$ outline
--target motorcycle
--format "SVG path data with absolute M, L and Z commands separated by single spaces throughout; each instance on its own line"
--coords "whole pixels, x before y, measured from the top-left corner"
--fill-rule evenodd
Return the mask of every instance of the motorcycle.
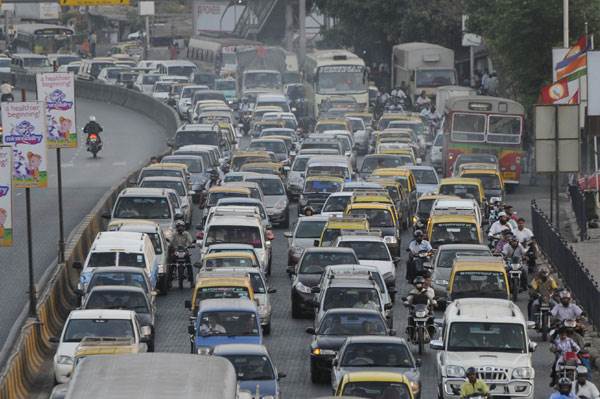
M 425 344 L 429 342 L 431 338 L 428 329 L 428 322 L 431 316 L 429 310 L 428 305 L 424 304 L 417 304 L 412 306 L 411 315 L 414 321 L 414 325 L 413 336 L 409 338 L 412 342 L 418 346 L 418 352 L 420 356 L 423 353 Z
M 523 266 L 519 257 L 513 257 L 508 263 L 509 281 L 511 293 L 512 298 L 513 302 L 517 302 L 519 292 L 521 284 L 521 279 L 523 271 Z
M 191 285 L 193 285 L 193 278 L 191 274 L 190 253 L 189 248 L 182 246 L 178 246 L 173 253 L 174 261 L 176 262 L 172 265 L 171 272 L 171 279 L 173 278 L 173 274 L 176 270 L 179 289 L 183 289 L 183 282 L 187 277 L 189 280 Z M 188 274 L 186 277 L 186 270 L 187 269 Z
M 92 153 L 93 157 L 93 158 L 97 158 L 97 154 L 102 148 L 102 143 L 99 138 L 99 136 L 95 133 L 91 133 L 88 135 L 87 142 L 87 151 Z
M 431 253 L 425 250 L 423 250 L 418 253 L 419 254 L 413 255 L 412 260 L 414 264 L 414 270 L 415 276 L 421 275 L 426 271 L 432 269 L 430 262 Z
M 536 330 L 540 332 L 542 336 L 542 340 L 545 342 L 547 340 L 551 327 L 551 321 L 550 312 L 552 307 L 549 301 L 544 299 L 545 298 L 538 297 L 539 304 L 538 309 L 535 315 Z
M 537 244 L 534 238 L 529 240 L 522 243 L 522 245 L 526 250 L 525 256 L 527 261 L 528 269 L 529 273 L 534 273 L 535 271 L 536 262 L 538 250 Z

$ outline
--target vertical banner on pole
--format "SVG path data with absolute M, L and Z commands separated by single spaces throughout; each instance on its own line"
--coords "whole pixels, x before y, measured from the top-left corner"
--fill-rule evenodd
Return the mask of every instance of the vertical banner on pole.
M 0 146 L 0 247 L 5 247 L 12 246 L 13 237 L 12 228 L 12 172 L 13 168 L 12 163 L 12 146 Z
M 37 83 L 37 96 L 38 100 L 45 102 L 48 134 L 48 148 L 77 148 L 77 134 L 75 118 L 75 104 L 74 75 L 71 73 L 38 73 L 36 77 Z
M 37 101 L 35 102 L 6 102 L 2 104 L 1 110 L 3 129 L 3 144 L 11 145 L 13 149 L 13 188 L 47 188 L 47 137 L 45 103 Z

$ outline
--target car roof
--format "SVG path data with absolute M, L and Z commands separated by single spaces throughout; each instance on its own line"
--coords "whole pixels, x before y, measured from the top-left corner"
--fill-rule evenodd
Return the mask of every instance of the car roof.
M 142 183 L 145 181 L 171 181 L 184 183 L 183 177 L 169 176 L 150 176 L 142 179 Z
M 348 253 L 355 254 L 353 249 L 349 248 L 337 247 L 308 247 L 304 252 L 304 254 L 315 252 L 328 253 Z
M 281 181 L 281 179 L 278 175 L 264 174 L 257 173 L 257 176 L 248 176 L 246 180 L 251 182 L 255 180 L 277 180 Z
M 368 241 L 375 242 L 385 242 L 383 237 L 379 236 L 371 235 L 356 235 L 352 234 L 346 235 L 342 234 L 336 239 L 342 242 L 362 241 L 364 242 Z
M 472 250 L 485 250 L 489 251 L 489 247 L 487 245 L 479 244 L 444 244 L 437 248 L 438 252 L 446 250 L 455 250 L 459 249 Z
M 201 301 L 199 305 L 199 312 L 208 311 L 228 310 L 233 311 L 235 310 L 251 312 L 257 313 L 257 308 L 254 302 L 248 299 L 244 298 L 220 298 L 216 299 L 206 299 Z
M 331 287 L 341 287 L 372 288 L 379 290 L 376 282 L 370 279 L 362 278 L 358 278 L 351 276 L 347 276 L 343 275 L 329 280 L 328 288 Z
M 330 314 L 353 314 L 374 315 L 381 316 L 381 315 L 380 311 L 372 309 L 354 308 L 334 308 L 326 311 L 324 316 L 322 319 L 323 321 L 325 317 Z
M 136 286 L 120 285 L 102 285 L 93 287 L 89 294 L 96 292 L 110 291 L 129 292 L 135 292 L 141 294 L 146 295 L 145 291 L 141 288 Z
M 524 317 L 520 309 L 514 303 L 509 300 L 492 298 L 462 298 L 449 303 L 445 316 L 453 318 L 460 318 L 460 321 L 466 320 L 480 322 L 484 320 L 498 320 L 499 318 L 514 321 L 517 317 L 519 322 L 523 321 Z
M 303 222 L 312 222 L 323 221 L 327 221 L 329 220 L 329 216 L 323 215 L 318 214 L 318 215 L 305 216 L 301 216 L 298 218 L 298 222 L 302 221 Z
M 226 344 L 224 345 L 218 345 L 214 347 L 213 351 L 213 355 L 253 355 L 257 355 L 268 356 L 268 351 L 264 345 L 256 344 Z
M 362 382 L 376 381 L 393 382 L 402 383 L 408 386 L 409 381 L 405 375 L 400 373 L 389 372 L 379 371 L 358 371 L 347 373 L 344 377 L 347 383 L 350 382 Z
M 149 188 L 134 187 L 128 188 L 123 189 L 119 195 L 120 197 L 125 196 L 135 196 L 142 197 L 140 196 L 153 197 L 166 197 L 168 191 L 172 191 L 174 190 L 159 188 Z
M 84 310 L 74 310 L 70 312 L 69 318 L 70 320 L 77 319 L 121 319 L 130 320 L 135 317 L 135 312 L 130 310 L 104 309 L 88 309 Z
M 92 274 L 92 278 L 96 274 L 113 273 L 140 274 L 146 276 L 146 273 L 144 269 L 138 267 L 124 266 L 111 266 L 107 267 L 95 268 Z
M 389 344 L 408 345 L 405 339 L 400 337 L 388 336 L 382 336 L 369 335 L 365 336 L 349 336 L 346 340 L 346 344 L 357 343 L 384 343 Z
M 261 227 L 261 222 L 255 217 L 248 217 L 240 218 L 242 217 L 224 216 L 218 216 L 212 218 L 208 226 L 208 227 L 217 226 L 239 226 Z

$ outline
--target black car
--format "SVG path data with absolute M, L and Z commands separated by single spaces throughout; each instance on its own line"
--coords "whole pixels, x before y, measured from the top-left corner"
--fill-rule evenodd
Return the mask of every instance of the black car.
M 291 298 L 292 318 L 299 318 L 305 315 L 310 316 L 314 316 L 314 295 L 312 292 L 313 287 L 318 286 L 322 275 L 326 266 L 330 265 L 349 264 L 359 264 L 359 260 L 356 255 L 353 249 L 349 248 L 317 247 L 306 249 L 295 268 L 287 268 L 292 280 Z
M 311 379 L 312 383 L 325 382 L 329 379 L 333 360 L 348 336 L 361 336 L 374 335 L 378 336 L 395 335 L 395 331 L 388 329 L 385 321 L 380 312 L 371 309 L 347 308 L 338 308 L 327 311 L 316 328 L 310 327 L 305 331 L 313 336 L 310 346 L 310 367 Z

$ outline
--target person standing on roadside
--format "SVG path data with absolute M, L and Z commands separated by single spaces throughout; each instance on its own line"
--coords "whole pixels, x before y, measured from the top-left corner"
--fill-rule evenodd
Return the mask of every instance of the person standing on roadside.
M 96 53 L 97 37 L 95 31 L 91 31 L 88 41 L 89 41 L 89 46 L 91 55 L 93 58 L 96 57 Z

